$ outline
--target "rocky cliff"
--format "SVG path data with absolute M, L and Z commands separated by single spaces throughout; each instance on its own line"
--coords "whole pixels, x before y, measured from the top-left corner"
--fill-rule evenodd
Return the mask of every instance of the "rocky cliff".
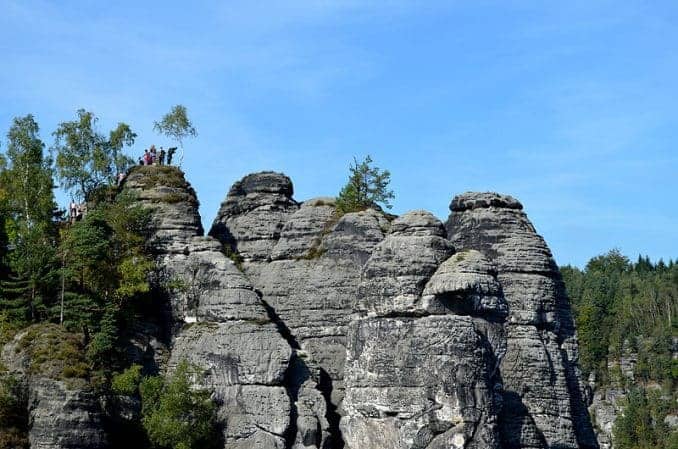
M 559 273 L 547 246 L 530 223 L 517 200 L 497 194 L 467 193 L 454 198 L 446 224 L 426 211 L 412 211 L 394 219 L 372 209 L 338 216 L 332 197 L 296 201 L 290 178 L 272 171 L 249 175 L 232 185 L 207 236 L 203 235 L 196 195 L 179 170 L 171 167 L 143 167 L 134 169 L 123 186 L 153 213 L 152 245 L 158 268 L 155 281 L 164 293 L 167 305 L 162 326 L 170 334 L 163 337 L 157 326 L 147 326 L 131 339 L 130 356 L 171 372 L 183 359 L 201 368 L 199 382 L 213 390 L 223 428 L 225 449 L 432 448 L 597 448 L 579 376 L 575 328 Z M 43 388 L 44 380 L 27 377 L 35 404 L 47 404 L 57 417 L 49 421 L 36 405 L 31 436 L 32 447 L 105 447 L 108 440 L 98 421 L 101 408 L 85 387 L 63 383 Z M 84 427 L 80 445 L 68 443 L 68 421 Z M 3 359 L 16 360 L 11 349 L 5 348 Z M 55 433 L 48 445 L 38 442 L 50 432 Z M 61 412 L 58 404 L 68 403 L 72 412 Z

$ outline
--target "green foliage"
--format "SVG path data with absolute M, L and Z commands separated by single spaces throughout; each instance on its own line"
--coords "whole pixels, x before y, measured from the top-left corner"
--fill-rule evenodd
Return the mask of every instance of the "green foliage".
M 96 130 L 97 117 L 91 112 L 80 109 L 77 113 L 77 118 L 73 121 L 62 122 L 53 134 L 55 138 L 56 166 L 58 176 L 66 190 L 72 191 L 77 197 L 88 201 L 92 200 L 97 192 L 103 187 L 115 185 L 117 173 L 122 172 L 134 162 L 122 153 L 122 149 L 133 144 L 136 137 L 127 124 L 121 123 L 112 131 L 107 138 Z
M 159 122 L 154 122 L 153 130 L 175 140 L 179 145 L 182 151 L 179 164 L 180 167 L 183 160 L 183 140 L 188 137 L 197 137 L 197 132 L 188 116 L 186 107 L 182 105 L 174 105 L 167 114 L 165 114 Z
M 393 191 L 387 188 L 390 182 L 390 172 L 387 170 L 382 170 L 377 167 L 372 167 L 372 158 L 368 155 L 361 163 L 354 159 L 354 163 L 349 166 L 350 174 L 348 182 L 341 190 L 336 202 L 337 207 L 337 211 L 341 214 L 363 210 L 369 208 L 376 208 L 380 209 L 380 204 L 389 209 L 392 207 L 389 201 L 393 199 L 394 195 Z
M 142 421 L 152 445 L 159 448 L 185 449 L 219 447 L 219 437 L 216 416 L 216 405 L 211 399 L 210 391 L 192 388 L 191 378 L 198 374 L 196 370 L 185 362 L 181 362 L 171 377 L 164 381 L 158 377 L 148 377 L 143 380 L 139 388 L 142 399 Z
M 49 158 L 44 157 L 44 145 L 38 136 L 39 128 L 33 117 L 29 115 L 14 119 L 8 134 L 7 158 L 3 158 L 2 169 L 0 173 L 0 192 L 3 198 L 0 207 L 3 213 L 0 223 L 3 248 L 12 247 L 11 251 L 4 254 L 3 266 L 0 272 L 0 307 L 9 312 L 9 316 L 17 322 L 22 323 L 37 319 L 44 308 L 46 292 L 50 290 L 57 278 L 56 259 L 56 226 L 52 219 L 56 207 L 52 190 L 53 184 Z
M 671 432 L 664 419 L 670 411 L 675 413 L 675 401 L 670 397 L 662 397 L 660 391 L 647 391 L 643 389 L 634 389 L 629 392 L 623 412 L 616 419 L 613 430 L 614 446 L 619 449 L 674 449 L 678 436 L 678 431 Z
M 236 251 L 232 249 L 229 245 L 224 245 L 224 252 L 227 257 L 231 260 L 239 271 L 244 272 L 244 265 L 243 267 L 244 260 L 240 254 Z
M 573 304 L 580 345 L 580 362 L 585 375 L 594 371 L 599 382 L 605 383 L 610 377 L 607 368 L 608 359 L 618 359 L 621 355 L 624 344 L 639 353 L 639 359 L 635 374 L 639 380 L 672 383 L 678 380 L 673 374 L 671 356 L 671 337 L 675 335 L 678 322 L 678 264 L 653 264 L 646 258 L 640 258 L 635 264 L 615 250 L 606 254 L 592 258 L 583 271 L 572 267 L 563 267 L 562 272 L 569 296 Z
M 85 355 L 85 349 L 82 335 L 68 332 L 62 327 L 54 324 L 42 323 L 28 327 L 18 343 L 17 351 L 22 352 L 30 359 L 29 372 L 35 373 L 58 380 L 87 380 L 89 376 L 89 367 Z
M 676 449 L 678 442 L 678 431 L 670 432 L 663 419 L 669 414 L 678 414 L 676 387 L 678 381 L 676 361 L 672 359 L 672 337 L 676 335 L 678 320 L 678 265 L 670 261 L 668 265 L 660 261 L 654 265 L 647 257 L 639 257 L 637 262 L 633 263 L 616 249 L 605 254 L 592 258 L 583 271 L 573 267 L 563 267 L 561 271 L 573 306 L 578 332 L 581 365 L 585 375 L 594 372 L 600 389 L 612 382 L 621 387 L 629 387 L 630 379 L 625 379 L 617 363 L 608 365 L 608 361 L 617 361 L 631 350 L 637 355 L 633 384 L 622 413 L 618 415 L 614 428 L 615 447 L 621 449 Z
M 125 370 L 121 373 L 117 374 L 112 377 L 111 386 L 113 392 L 119 395 L 123 395 L 132 396 L 137 394 L 142 377 L 142 369 L 141 365 L 135 364 Z
M 62 270 L 66 289 L 64 296 L 64 323 L 68 328 L 84 329 L 92 334 L 87 353 L 93 368 L 109 371 L 119 354 L 118 339 L 124 325 L 123 316 L 134 308 L 134 304 L 150 292 L 149 275 L 156 266 L 147 253 L 145 245 L 150 219 L 149 211 L 135 204 L 132 197 L 120 195 L 114 201 L 102 203 L 83 219 L 63 230 L 60 251 L 63 264 Z
M 28 424 L 27 408 L 25 391 L 15 377 L 5 374 L 0 374 L 0 449 L 29 449 L 29 444 L 27 436 Z
M 142 187 L 145 189 L 149 189 L 160 186 L 169 187 L 173 187 L 179 189 L 184 189 L 188 188 L 188 184 L 183 175 L 182 171 L 176 167 L 164 165 L 157 165 L 141 166 L 139 165 L 134 167 L 130 170 L 130 174 L 135 173 L 139 173 L 143 175 L 138 178 L 142 183 Z

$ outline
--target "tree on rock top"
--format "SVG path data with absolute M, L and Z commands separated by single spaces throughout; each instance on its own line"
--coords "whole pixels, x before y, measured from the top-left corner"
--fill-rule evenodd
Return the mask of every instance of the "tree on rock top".
M 337 211 L 342 214 L 363 210 L 369 208 L 374 208 L 381 209 L 381 205 L 389 209 L 393 206 L 389 203 L 395 196 L 392 190 L 388 188 L 390 181 L 390 172 L 371 165 L 373 161 L 369 155 L 361 162 L 354 158 L 354 163 L 349 166 L 350 174 L 348 182 L 341 190 L 337 199 Z
M 182 105 L 174 105 L 169 113 L 165 114 L 159 122 L 154 122 L 153 130 L 178 142 L 181 149 L 181 154 L 179 164 L 180 167 L 184 158 L 183 140 L 188 137 L 197 137 L 197 131 L 188 117 L 186 107 Z

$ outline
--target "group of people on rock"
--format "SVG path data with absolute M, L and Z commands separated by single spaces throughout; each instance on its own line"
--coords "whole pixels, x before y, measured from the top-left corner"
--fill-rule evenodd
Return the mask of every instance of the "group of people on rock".
M 170 147 L 166 153 L 162 146 L 159 151 L 157 151 L 155 145 L 151 145 L 139 159 L 139 165 L 165 165 L 165 159 L 167 156 L 167 165 L 171 165 L 173 155 L 177 148 L 175 147 Z

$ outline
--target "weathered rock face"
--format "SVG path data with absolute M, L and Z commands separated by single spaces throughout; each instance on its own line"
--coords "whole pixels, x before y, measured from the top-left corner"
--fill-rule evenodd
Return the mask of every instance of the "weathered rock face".
M 507 448 L 528 447 L 596 447 L 597 445 L 583 399 L 583 389 L 577 364 L 577 344 L 572 317 L 558 269 L 544 240 L 538 235 L 522 210 L 522 205 L 512 197 L 489 193 L 468 193 L 455 197 L 450 207 L 452 213 L 446 225 L 449 237 L 457 250 L 474 249 L 489 257 L 497 266 L 497 277 L 509 307 L 506 354 L 499 365 L 504 388 L 502 413 L 500 419 L 502 445 Z
M 159 270 L 159 281 L 168 291 L 173 331 L 171 354 L 167 367 L 171 371 L 183 360 L 200 367 L 205 374 L 200 383 L 212 389 L 219 404 L 219 416 L 223 422 L 225 447 L 230 449 L 249 448 L 285 448 L 287 440 L 295 436 L 292 406 L 285 379 L 294 352 L 270 319 L 264 304 L 247 279 L 222 251 L 222 245 L 211 237 L 201 237 L 202 229 L 193 225 L 193 216 L 199 218 L 196 201 L 181 172 L 171 167 L 149 167 L 129 176 L 124 187 L 134 189 L 142 203 L 153 210 L 155 233 L 151 243 L 155 248 Z M 262 186 L 245 183 L 240 187 L 246 192 L 255 191 L 246 200 L 255 202 Z M 174 190 L 165 183 L 182 186 Z M 183 212 L 189 219 L 177 218 Z M 169 176 L 163 172 L 169 169 L 174 170 Z M 149 185 L 152 193 L 145 192 Z M 175 198 L 185 199 L 175 203 Z
M 465 447 L 488 448 L 499 447 L 496 428 L 498 405 L 494 392 L 496 381 L 493 373 L 497 364 L 490 346 L 482 333 L 484 326 L 476 327 L 476 321 L 484 321 L 484 304 L 490 313 L 501 316 L 505 306 L 489 263 L 476 253 L 465 264 L 462 257 L 450 257 L 454 251 L 440 222 L 427 212 L 414 211 L 395 220 L 387 237 L 375 250 L 365 266 L 359 296 L 361 316 L 350 323 L 345 378 L 346 385 L 345 414 L 341 421 L 344 439 L 348 448 L 434 448 Z
M 362 267 L 377 243 L 381 241 L 389 224 L 382 214 L 371 210 L 346 215 L 336 220 L 334 198 L 316 198 L 299 205 L 292 197 L 292 186 L 287 176 L 271 173 L 260 173 L 247 176 L 232 187 L 210 232 L 221 239 L 223 243 L 239 250 L 246 275 L 261 295 L 269 311 L 283 331 L 294 350 L 294 374 L 286 378 L 294 404 L 298 431 L 294 447 L 341 447 L 337 409 L 343 396 L 343 379 L 347 326 L 354 308 Z M 320 426 L 321 431 L 316 431 L 315 426 Z
M 557 268 L 543 239 L 534 230 L 517 200 L 503 195 L 470 193 L 455 197 L 446 226 L 426 211 L 412 211 L 390 222 L 381 212 L 370 210 L 337 216 L 333 198 L 318 198 L 301 203 L 294 201 L 292 183 L 285 175 L 269 172 L 247 175 L 231 188 L 207 237 L 203 236 L 196 195 L 177 168 L 152 166 L 134 168 L 122 187 L 152 211 L 153 232 L 149 242 L 159 269 L 153 281 L 168 299 L 162 322 L 143 323 L 129 336 L 128 359 L 163 372 L 172 371 L 184 360 L 200 367 L 202 376 L 195 382 L 210 387 L 219 406 L 225 449 L 436 449 L 593 448 L 597 447 L 585 406 L 577 364 L 577 342 L 569 306 Z M 99 400 L 87 385 L 63 379 L 65 365 L 40 371 L 59 375 L 34 375 L 31 355 L 18 347 L 20 339 L 3 348 L 2 362 L 23 380 L 31 422 L 29 437 L 33 448 L 104 448 L 107 442 Z M 126 421 L 139 420 L 139 400 L 122 409 Z
M 27 398 L 26 408 L 28 412 L 28 438 L 31 448 L 48 449 L 97 449 L 107 447 L 107 438 L 103 429 L 102 412 L 98 398 L 93 389 L 87 381 L 72 374 L 69 364 L 77 364 L 76 360 L 61 360 L 54 357 L 49 361 L 43 361 L 45 351 L 51 350 L 65 352 L 69 350 L 79 351 L 78 345 L 77 336 L 70 335 L 54 324 L 40 327 L 32 327 L 20 333 L 3 348 L 1 360 L 10 374 L 20 380 L 25 391 L 21 396 Z
M 276 244 L 287 218 L 298 209 L 298 204 L 292 199 L 293 189 L 290 179 L 283 174 L 271 172 L 263 172 L 246 176 L 232 186 L 226 199 L 222 204 L 209 234 L 239 253 L 246 261 L 253 260 L 264 260 L 270 256 L 272 248 Z
M 153 217 L 151 242 L 158 252 L 183 252 L 190 241 L 194 236 L 203 234 L 203 230 L 198 209 L 199 204 L 195 192 L 185 179 L 183 173 L 175 167 L 169 166 L 139 166 L 133 168 L 124 181 L 124 191 L 132 194 L 135 199 L 141 204 L 150 207 L 154 210 Z
M 272 172 L 246 176 L 230 190 L 210 233 L 241 253 L 245 273 L 295 352 L 293 359 L 296 374 L 287 379 L 297 413 L 301 413 L 302 384 L 310 379 L 322 390 L 330 438 L 322 441 L 329 447 L 435 447 L 446 444 L 485 447 L 596 447 L 591 425 L 584 403 L 577 365 L 577 346 L 572 319 L 558 270 L 543 239 L 537 235 L 516 199 L 495 194 L 465 194 L 454 199 L 447 229 L 430 213 L 415 210 L 389 224 L 379 212 L 370 211 L 346 215 L 336 221 L 332 199 L 314 199 L 300 205 L 293 200 L 290 179 Z M 454 426 L 442 419 L 439 410 L 457 410 Z M 295 443 L 309 447 L 310 438 L 298 434 Z M 442 392 L 448 395 L 438 403 L 433 399 Z M 336 426 L 341 413 L 341 429 Z
M 622 413 L 624 401 L 626 400 L 627 392 L 624 388 L 618 387 L 612 387 L 599 390 L 594 393 L 589 409 L 594 417 L 596 429 L 596 434 L 600 449 L 611 449 L 613 446 L 613 432 L 614 424 L 618 416 Z
M 285 448 L 285 435 L 290 425 L 290 399 L 283 384 L 284 376 L 289 364 L 292 351 L 271 323 L 259 323 L 239 320 L 218 323 L 210 322 L 200 322 L 184 330 L 177 336 L 170 361 L 170 370 L 183 359 L 206 370 L 201 383 L 214 391 L 214 397 L 220 405 L 219 416 L 224 425 L 224 440 L 226 448 Z

